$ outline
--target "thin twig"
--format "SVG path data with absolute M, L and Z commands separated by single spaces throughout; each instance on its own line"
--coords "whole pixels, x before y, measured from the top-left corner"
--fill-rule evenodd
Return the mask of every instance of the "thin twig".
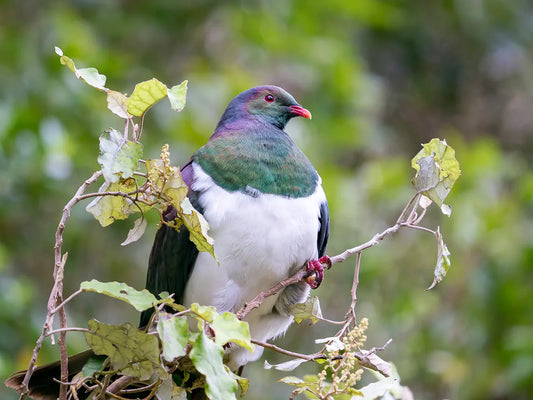
M 73 331 L 77 331 L 82 332 L 92 333 L 92 331 L 86 328 L 72 327 L 68 327 L 64 328 L 61 328 L 53 330 L 47 332 L 46 336 L 49 336 L 58 333 Z
M 308 361 L 312 361 L 321 358 L 326 358 L 322 354 L 316 353 L 309 355 L 290 351 L 277 346 L 266 342 L 262 342 L 251 338 L 251 342 L 256 345 L 273 350 L 277 352 L 294 358 L 298 358 L 303 359 Z
M 82 289 L 78 289 L 77 291 L 72 294 L 60 304 L 57 307 L 50 311 L 51 314 L 53 314 L 57 313 L 59 309 L 63 307 L 74 298 L 83 292 L 83 290 Z

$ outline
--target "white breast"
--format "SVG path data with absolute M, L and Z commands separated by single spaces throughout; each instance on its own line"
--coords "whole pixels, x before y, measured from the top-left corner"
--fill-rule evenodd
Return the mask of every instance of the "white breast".
M 259 194 L 255 197 L 239 192 L 229 192 L 215 184 L 199 165 L 193 163 L 194 173 L 193 190 L 200 192 L 199 201 L 204 210 L 204 215 L 210 226 L 210 234 L 215 240 L 214 246 L 220 265 L 207 253 L 200 253 L 185 291 L 185 304 L 196 303 L 215 306 L 219 312 L 228 311 L 236 311 L 262 291 L 287 278 L 310 259 L 317 258 L 317 237 L 319 229 L 319 214 L 320 206 L 326 199 L 320 184 L 312 195 L 306 198 L 290 198 L 267 194 Z M 282 333 L 286 330 L 292 319 L 286 315 L 280 315 L 272 309 L 279 295 L 270 297 L 259 309 L 253 311 L 247 318 L 253 337 L 259 340 L 267 340 Z M 256 353 L 254 359 L 260 357 Z

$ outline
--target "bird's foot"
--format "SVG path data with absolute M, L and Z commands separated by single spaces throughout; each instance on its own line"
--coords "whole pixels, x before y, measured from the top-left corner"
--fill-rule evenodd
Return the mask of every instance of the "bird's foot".
M 324 268 L 328 269 L 332 266 L 331 260 L 328 255 L 324 255 L 324 256 L 318 259 L 314 259 L 309 261 L 307 265 L 307 268 L 309 275 L 305 280 L 313 290 L 319 287 L 323 279 L 324 275 Z

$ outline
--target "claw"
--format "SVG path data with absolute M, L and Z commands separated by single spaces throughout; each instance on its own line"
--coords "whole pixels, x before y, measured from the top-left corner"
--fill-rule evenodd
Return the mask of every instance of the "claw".
M 306 281 L 313 290 L 319 287 L 323 279 L 324 275 L 324 268 L 329 269 L 332 265 L 329 257 L 326 255 L 318 259 L 314 259 L 309 261 L 307 265 L 307 269 L 310 274 L 306 279 Z

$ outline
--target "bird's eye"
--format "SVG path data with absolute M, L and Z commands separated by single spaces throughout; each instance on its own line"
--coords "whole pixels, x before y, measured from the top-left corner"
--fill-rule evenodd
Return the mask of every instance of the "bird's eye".
M 267 94 L 265 97 L 265 101 L 269 102 L 270 103 L 274 101 L 274 96 L 270 94 Z

